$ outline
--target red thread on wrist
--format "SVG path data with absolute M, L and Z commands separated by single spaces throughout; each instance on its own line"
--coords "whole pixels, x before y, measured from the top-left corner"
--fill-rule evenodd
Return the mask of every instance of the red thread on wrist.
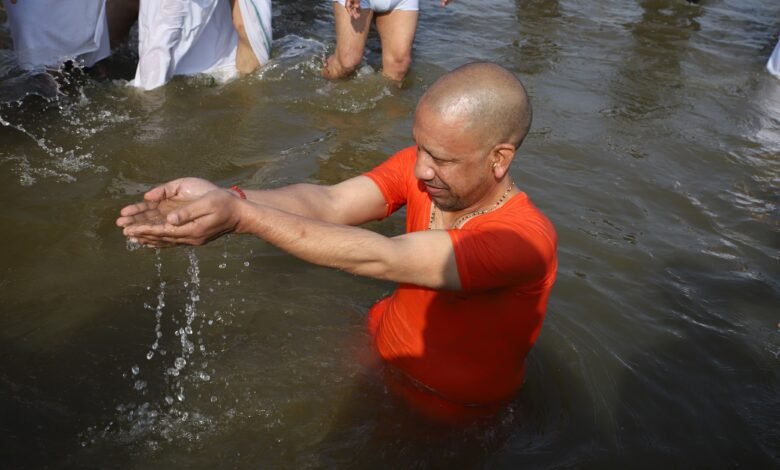
M 235 186 L 231 186 L 229 189 L 237 193 L 240 198 L 245 200 L 247 199 L 246 195 L 243 190 L 241 190 L 238 186 L 234 185 Z

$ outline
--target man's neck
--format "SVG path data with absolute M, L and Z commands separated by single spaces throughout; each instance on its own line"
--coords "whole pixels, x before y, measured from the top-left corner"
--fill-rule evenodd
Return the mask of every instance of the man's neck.
M 447 212 L 436 209 L 441 215 L 442 224 L 444 229 L 455 228 L 459 228 L 469 220 L 490 212 L 500 207 L 520 191 L 514 185 L 511 179 L 507 176 L 492 188 L 486 194 L 478 203 L 474 204 L 468 208 L 460 211 Z

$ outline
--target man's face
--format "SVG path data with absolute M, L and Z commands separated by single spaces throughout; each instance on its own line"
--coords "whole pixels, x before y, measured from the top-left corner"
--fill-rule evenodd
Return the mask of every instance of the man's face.
M 423 185 L 437 207 L 444 211 L 455 212 L 468 209 L 475 210 L 481 207 L 482 200 L 495 182 L 490 166 L 489 151 L 485 145 L 484 139 L 472 132 L 464 131 L 466 121 L 461 118 L 442 117 L 423 103 L 417 108 L 413 130 L 413 136 L 418 147 L 417 159 L 415 166 L 415 176 Z

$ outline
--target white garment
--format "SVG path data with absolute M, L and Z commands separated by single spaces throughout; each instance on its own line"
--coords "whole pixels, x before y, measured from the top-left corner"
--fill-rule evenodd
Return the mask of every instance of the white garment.
M 149 90 L 164 85 L 175 75 L 211 74 L 223 80 L 237 75 L 235 61 L 238 37 L 232 22 L 232 14 L 229 0 L 141 0 L 139 16 L 139 62 L 135 78 L 130 85 Z M 271 42 L 271 11 L 270 0 L 238 0 L 251 46 L 261 65 L 269 60 Z
M 272 12 L 270 0 L 238 0 L 248 39 L 254 53 L 261 65 L 266 63 L 269 60 L 272 43 L 272 29 L 271 24 Z
M 767 63 L 767 70 L 772 74 L 779 78 L 780 78 L 780 39 Z
M 410 11 L 418 11 L 419 9 L 418 0 L 361 0 L 360 5 L 361 9 L 371 10 L 378 13 L 385 13 L 393 10 Z M 332 0 L 344 6 L 345 6 L 345 0 Z
M 14 48 L 20 68 L 30 70 L 52 67 L 59 67 L 64 61 L 74 59 L 78 60 L 87 66 L 91 66 L 98 61 L 110 55 L 110 45 L 105 10 L 105 0 L 21 0 L 14 4 L 7 0 L 3 0 L 3 4 L 9 21 Z

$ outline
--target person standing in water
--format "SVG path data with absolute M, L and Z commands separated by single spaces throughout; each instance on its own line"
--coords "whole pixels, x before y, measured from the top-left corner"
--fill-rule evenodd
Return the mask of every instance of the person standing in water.
M 272 43 L 272 32 L 271 27 L 272 13 L 270 0 L 206 0 L 195 2 L 188 0 L 141 1 L 138 19 L 139 41 L 139 59 L 135 77 L 129 84 L 148 91 L 164 85 L 175 75 L 209 74 L 220 80 L 228 80 L 254 71 L 269 61 Z
M 336 52 L 327 58 L 322 69 L 322 76 L 329 79 L 339 79 L 351 75 L 361 63 L 372 18 L 376 20 L 376 27 L 379 34 L 382 50 L 382 74 L 392 80 L 399 81 L 404 78 L 411 64 L 412 56 L 412 46 L 416 30 L 418 17 L 418 0 L 332 0 L 336 33 Z M 441 0 L 441 5 L 445 6 L 452 0 Z
M 368 313 L 368 326 L 389 387 L 423 414 L 435 420 L 452 423 L 491 415 L 513 398 L 524 378 L 525 360 L 540 331 L 557 268 L 557 238 L 553 225 L 513 183 L 509 170 L 517 150 L 529 132 L 533 113 L 524 86 L 510 71 L 493 63 L 472 63 L 441 76 L 422 96 L 415 111 L 413 134 L 415 145 L 400 151 L 373 170 L 331 186 L 297 184 L 271 190 L 222 189 L 200 178 L 178 179 L 148 191 L 142 202 L 122 208 L 117 224 L 126 236 L 147 246 L 201 245 L 229 233 L 252 234 L 305 261 L 399 284 L 392 295 L 378 302 Z M 386 217 L 406 205 L 406 234 L 389 237 L 355 226 Z
M 112 50 L 125 40 L 136 18 L 138 10 L 138 0 L 3 0 L 3 5 L 7 15 L 16 56 L 19 67 L 24 70 L 58 70 L 66 61 L 75 61 L 86 67 L 92 67 L 100 61 L 110 56 Z

